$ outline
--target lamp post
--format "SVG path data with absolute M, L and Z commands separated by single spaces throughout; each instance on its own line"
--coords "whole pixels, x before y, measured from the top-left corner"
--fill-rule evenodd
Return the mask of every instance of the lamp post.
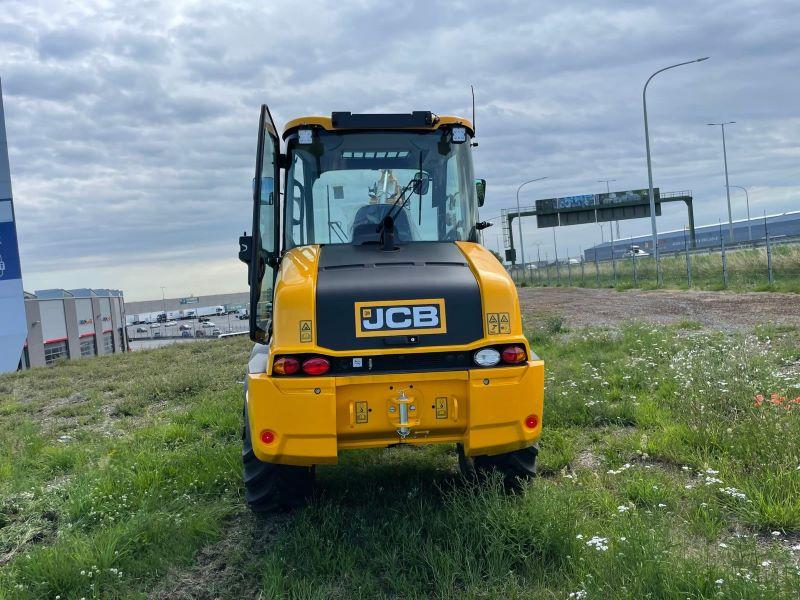
M 645 134 L 646 142 L 646 151 L 648 175 L 649 205 L 650 210 L 654 257 L 656 262 L 657 278 L 658 284 L 660 284 L 659 254 L 658 251 L 658 236 L 656 222 L 656 214 L 654 196 L 651 156 L 648 123 L 646 97 L 647 86 L 654 77 L 660 73 L 677 67 L 707 60 L 710 57 L 704 57 L 676 64 L 655 71 L 647 80 L 642 91 Z
M 723 149 L 724 163 L 726 186 L 727 203 L 729 220 L 729 229 L 730 241 L 734 242 L 734 236 L 732 220 L 732 216 L 730 196 L 730 188 L 728 176 L 727 158 L 725 136 L 725 125 L 734 124 L 734 120 L 729 122 L 715 123 L 708 123 L 708 126 L 721 126 Z
M 614 182 L 617 180 L 613 179 L 604 179 L 600 180 L 596 181 L 602 183 L 606 183 L 607 190 L 607 194 L 611 195 L 610 194 L 610 182 Z M 617 238 L 621 237 L 620 236 L 619 227 L 619 220 L 616 220 Z M 612 236 L 613 238 L 613 233 Z
M 748 222 L 748 241 L 752 241 L 752 234 L 750 218 L 749 197 L 748 189 L 742 186 L 732 185 L 728 187 L 740 189 L 744 191 L 746 195 L 747 216 Z
M 519 198 L 519 192 L 527 184 L 547 179 L 547 176 L 544 176 L 523 182 L 517 189 L 516 194 L 516 200 L 518 215 L 517 214 L 518 221 L 519 243 L 521 254 L 524 281 L 527 283 L 527 276 L 525 273 L 525 265 L 524 242 L 521 224 L 521 212 Z

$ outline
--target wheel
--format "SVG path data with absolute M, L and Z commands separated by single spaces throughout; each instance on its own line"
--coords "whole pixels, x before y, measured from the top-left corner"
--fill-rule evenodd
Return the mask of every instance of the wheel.
M 475 481 L 483 481 L 495 470 L 502 475 L 506 489 L 517 489 L 522 481 L 536 476 L 536 462 L 538 454 L 538 442 L 532 446 L 504 454 L 489 456 L 480 456 L 470 457 L 466 456 L 462 444 L 457 444 L 459 468 L 463 476 L 467 479 Z
M 246 402 L 243 412 L 244 419 L 242 459 L 243 463 L 243 477 L 245 488 L 245 499 L 253 512 L 266 512 L 299 508 L 307 504 L 313 493 L 314 467 L 305 467 L 276 464 L 261 461 L 255 456 L 252 446 Z

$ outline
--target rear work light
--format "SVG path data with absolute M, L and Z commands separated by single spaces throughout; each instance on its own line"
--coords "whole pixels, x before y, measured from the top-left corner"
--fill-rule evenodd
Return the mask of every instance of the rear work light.
M 330 368 L 330 364 L 327 359 L 320 357 L 308 358 L 302 363 L 302 371 L 308 375 L 322 375 L 328 372 Z
M 300 363 L 296 358 L 290 357 L 278 357 L 273 364 L 273 373 L 279 375 L 291 375 L 297 373 L 300 369 Z
M 500 360 L 500 354 L 495 348 L 483 348 L 474 353 L 473 359 L 476 364 L 482 367 L 489 367 L 497 365 Z
M 511 364 L 518 364 L 524 362 L 526 359 L 526 354 L 524 349 L 520 346 L 509 346 L 504 348 L 501 355 L 504 363 Z

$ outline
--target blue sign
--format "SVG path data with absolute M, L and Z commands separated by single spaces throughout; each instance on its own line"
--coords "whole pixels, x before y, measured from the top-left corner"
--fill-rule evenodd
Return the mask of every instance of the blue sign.
M 10 174 L 2 99 L 2 91 L 0 87 L 0 316 L 0 372 L 8 372 L 16 370 L 20 361 L 27 334 L 27 322 L 25 312 L 20 263 L 14 219 Z
M 0 281 L 16 279 L 21 279 L 21 274 L 20 263 L 19 259 L 15 227 L 13 221 L 0 222 Z M 0 200 L 0 206 L 11 203 L 7 201 Z
M 591 208 L 597 204 L 595 195 L 590 194 L 580 195 L 557 198 L 558 207 L 559 209 L 582 208 Z

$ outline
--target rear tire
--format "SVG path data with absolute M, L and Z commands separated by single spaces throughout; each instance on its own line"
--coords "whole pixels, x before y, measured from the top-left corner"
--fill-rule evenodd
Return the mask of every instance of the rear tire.
M 313 495 L 314 467 L 304 467 L 269 463 L 261 461 L 255 456 L 252 446 L 246 402 L 243 411 L 244 418 L 242 460 L 243 464 L 243 477 L 245 488 L 245 498 L 252 511 L 259 513 L 299 508 L 306 505 Z
M 496 470 L 503 478 L 503 482 L 506 489 L 518 489 L 521 483 L 528 479 L 535 477 L 537 473 L 536 465 L 538 453 L 538 442 L 532 446 L 511 452 L 498 455 L 467 457 L 461 444 L 457 444 L 459 466 L 461 473 L 466 479 L 474 481 L 485 481 Z

